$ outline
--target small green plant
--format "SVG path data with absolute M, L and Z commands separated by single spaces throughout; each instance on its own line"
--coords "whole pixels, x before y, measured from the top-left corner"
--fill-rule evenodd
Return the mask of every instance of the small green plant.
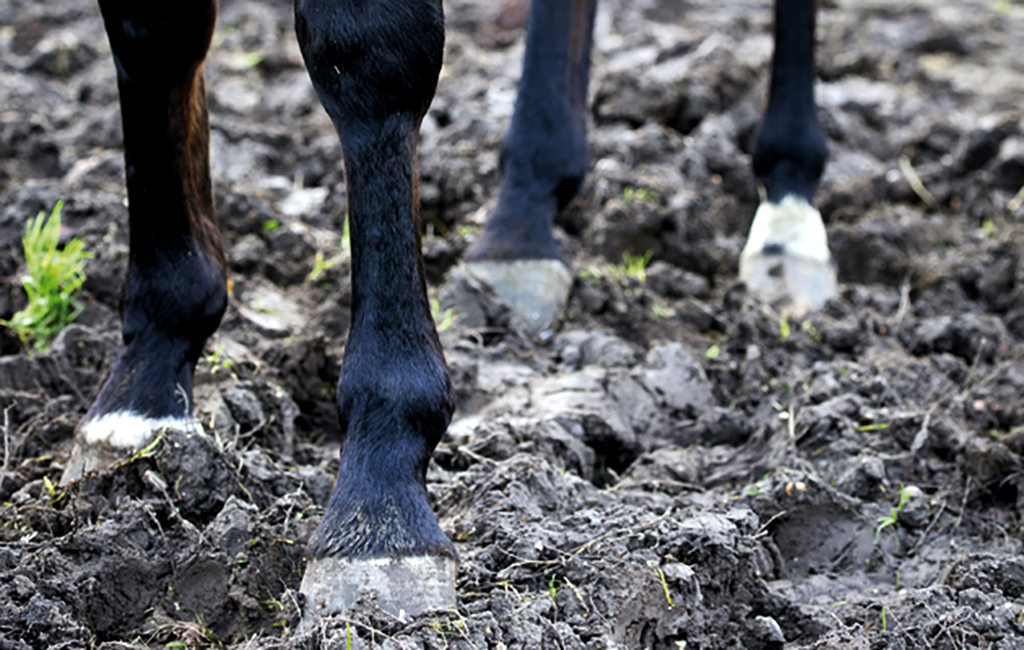
M 235 66 L 239 70 L 248 70 L 260 64 L 264 58 L 264 54 L 261 52 L 247 52 L 238 55 Z
M 15 333 L 29 352 L 45 350 L 56 335 L 76 318 L 82 309 L 76 297 L 86 278 L 84 270 L 85 261 L 93 256 L 85 250 L 83 242 L 76 237 L 58 250 L 63 202 L 58 202 L 47 220 L 43 211 L 28 221 L 23 242 L 27 271 L 20 279 L 28 297 L 28 306 L 13 315 L 10 320 L 0 322 Z
M 644 188 L 635 188 L 632 186 L 626 186 L 623 191 L 623 202 L 628 205 L 634 203 L 644 203 L 657 204 L 659 200 L 658 194 L 652 190 Z
M 784 314 L 780 320 L 779 331 L 779 337 L 782 342 L 787 341 L 791 334 L 791 328 L 787 317 Z
M 579 276 L 581 280 L 589 282 L 600 280 L 602 276 L 601 270 L 595 265 L 592 264 L 580 271 Z
M 614 264 L 610 266 L 610 270 L 613 276 L 618 278 L 627 277 L 635 278 L 642 284 L 646 282 L 646 269 L 653 255 L 653 251 L 648 251 L 644 254 L 639 256 L 624 252 L 622 256 L 623 264 Z
M 812 321 L 808 320 L 801 321 L 801 329 L 805 334 L 808 340 L 812 343 L 816 344 L 820 342 L 822 338 L 821 333 L 816 328 Z
M 712 345 L 707 349 L 706 354 L 706 358 L 710 360 L 717 359 L 720 355 L 721 351 L 719 345 Z
M 438 331 L 442 332 L 450 328 L 458 318 L 454 307 L 449 308 L 442 310 L 439 301 L 435 298 L 430 298 L 431 315 Z
M 647 566 L 656 570 L 659 577 L 660 581 L 667 604 L 670 610 L 675 607 L 674 602 L 672 601 L 665 574 L 662 568 L 657 563 L 655 560 L 647 560 Z
M 913 490 L 908 489 L 905 485 L 901 483 L 900 488 L 900 494 L 898 504 L 894 507 L 892 507 L 889 515 L 878 517 L 878 524 L 875 535 L 876 541 L 883 530 L 888 527 L 893 525 L 897 522 L 899 515 L 905 508 L 910 499 L 913 494 Z M 896 540 L 896 547 L 899 548 L 899 538 L 897 535 Z
M 656 304 L 653 308 L 653 312 L 656 317 L 664 319 L 668 319 L 674 317 L 676 314 L 676 310 L 670 307 L 665 306 Z
M 665 571 L 662 570 L 662 567 L 657 567 L 657 576 L 662 579 L 662 589 L 665 593 L 665 602 L 669 603 L 669 609 L 675 608 L 676 604 L 672 602 L 672 596 L 669 592 L 669 581 L 665 579 Z
M 154 452 L 162 441 L 164 434 L 164 430 L 161 429 L 153 441 L 152 441 L 142 449 L 138 451 L 129 459 L 128 463 L 133 463 L 140 459 L 148 456 Z M 177 486 L 175 486 L 175 491 L 177 491 Z M 179 481 L 182 479 L 179 476 Z
M 268 219 L 263 222 L 262 227 L 264 231 L 269 232 L 274 232 L 280 228 L 280 222 L 276 219 Z
M 548 592 L 549 596 L 553 602 L 557 603 L 556 599 L 558 591 L 558 588 L 556 583 L 557 579 L 557 574 L 552 574 L 548 586 Z
M 989 238 L 993 238 L 998 234 L 998 230 L 992 218 L 990 217 L 985 217 L 982 222 L 981 229 L 985 236 Z
M 220 369 L 229 370 L 235 364 L 231 359 L 224 354 L 225 346 L 221 345 L 212 352 L 204 354 L 203 357 L 211 366 L 211 375 L 217 373 Z
M 868 432 L 888 429 L 890 425 L 889 423 L 873 423 L 871 424 L 861 425 L 857 427 L 857 430 L 863 432 Z
M 325 258 L 324 253 L 318 250 L 315 255 L 313 268 L 306 278 L 310 281 L 316 281 L 327 271 L 333 268 L 350 257 L 350 234 L 349 217 L 346 213 L 343 223 L 343 227 L 340 242 L 341 252 L 329 259 Z
M 333 268 L 344 259 L 344 255 L 338 255 L 326 260 L 322 251 L 316 251 L 314 261 L 314 266 L 306 278 L 310 281 L 316 281 L 327 271 Z
M 56 507 L 66 496 L 66 491 L 62 490 L 58 491 L 56 485 L 48 478 L 50 477 L 44 475 L 43 479 L 45 487 L 49 495 L 49 505 L 52 507 Z
M 461 224 L 456 227 L 456 233 L 461 237 L 465 238 L 471 235 L 475 235 L 482 231 L 482 229 L 479 225 L 473 224 Z

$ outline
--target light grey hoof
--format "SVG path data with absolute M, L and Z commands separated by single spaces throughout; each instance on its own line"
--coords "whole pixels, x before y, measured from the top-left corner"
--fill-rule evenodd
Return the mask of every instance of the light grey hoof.
M 493 287 L 498 297 L 509 305 L 512 311 L 510 323 L 512 328 L 531 337 L 542 337 L 557 324 L 564 312 L 573 282 L 573 275 L 563 262 L 547 260 L 478 261 L 466 262 L 464 266 L 469 273 Z
M 788 300 L 787 311 L 798 317 L 809 310 L 821 308 L 826 301 L 837 294 L 837 279 L 835 265 L 828 247 L 826 231 L 819 212 L 802 197 L 790 195 L 778 203 L 764 202 L 760 205 L 753 221 L 747 243 L 740 257 L 739 277 L 754 292 L 769 302 Z
M 430 556 L 417 557 L 353 559 L 349 558 L 319 558 L 311 560 L 306 569 L 300 588 L 306 599 L 304 620 L 308 621 L 345 612 L 361 599 L 374 598 L 381 609 L 402 620 L 430 611 L 455 609 L 457 562 L 452 557 Z
M 61 484 L 65 485 L 89 471 L 103 470 L 129 458 L 136 452 L 144 448 L 154 440 L 161 430 L 168 428 L 190 431 L 196 426 L 192 418 L 182 417 L 153 418 L 125 412 L 104 415 L 83 421 L 76 430 L 73 448 L 62 475 Z
M 791 315 L 798 317 L 811 310 L 818 309 L 837 293 L 837 281 L 835 267 L 831 260 L 824 261 L 787 255 L 762 252 L 748 256 L 741 267 L 740 279 L 744 281 L 751 291 L 770 302 L 786 299 Z

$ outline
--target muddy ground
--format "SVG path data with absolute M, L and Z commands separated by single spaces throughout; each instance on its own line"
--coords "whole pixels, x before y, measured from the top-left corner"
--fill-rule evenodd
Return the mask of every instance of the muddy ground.
M 292 32 L 290 3 L 225 1 L 208 70 L 216 199 L 233 277 L 232 304 L 198 371 L 195 406 L 207 435 L 169 432 L 154 451 L 63 489 L 55 488 L 74 430 L 106 373 L 118 335 L 115 303 L 127 256 L 127 218 L 114 72 L 98 11 L 92 0 L 6 0 L 0 14 L 0 318 L 22 306 L 19 241 L 25 219 L 63 199 L 66 236 L 80 236 L 92 252 L 82 314 L 47 353 L 28 357 L 10 337 L 0 347 L 0 397 L 5 435 L 0 501 L 0 648 L 162 647 L 821 649 L 1024 648 L 1024 558 L 1022 554 L 1024 339 L 1024 128 L 1024 5 L 1006 0 L 825 1 L 819 20 L 819 104 L 832 153 L 819 198 L 839 272 L 841 296 L 800 319 L 754 299 L 735 281 L 738 257 L 758 199 L 749 161 L 771 46 L 767 1 L 609 0 L 599 12 L 592 81 L 591 174 L 579 199 L 559 221 L 559 236 L 578 274 L 565 323 L 548 339 L 534 344 L 506 331 L 507 316 L 479 287 L 444 281 L 495 202 L 499 142 L 510 118 L 522 47 L 522 31 L 495 26 L 499 2 L 450 0 L 446 66 L 422 138 L 424 249 L 460 410 L 428 473 L 437 513 L 461 552 L 458 610 L 402 623 L 365 608 L 310 628 L 299 628 L 304 544 L 320 516 L 335 476 L 338 434 L 332 397 L 349 321 L 348 252 L 340 236 L 346 203 L 338 142 L 307 80 Z M 644 273 L 628 272 L 623 253 L 652 258 Z

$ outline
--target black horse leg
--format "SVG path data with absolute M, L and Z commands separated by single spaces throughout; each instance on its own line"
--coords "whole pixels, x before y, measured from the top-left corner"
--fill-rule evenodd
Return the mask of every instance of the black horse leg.
M 836 275 L 821 216 L 812 204 L 827 158 L 825 137 L 817 117 L 814 96 L 815 0 L 775 0 L 775 43 L 769 99 L 756 141 L 753 159 L 754 170 L 764 189 L 764 199 L 756 214 L 740 263 L 740 276 L 753 290 L 767 297 L 788 296 L 798 311 L 819 307 L 836 293 Z
M 310 542 L 311 559 L 301 587 L 315 611 L 340 611 L 351 605 L 363 590 L 377 591 L 381 607 L 396 613 L 455 606 L 456 551 L 437 523 L 427 498 L 425 475 L 430 456 L 447 427 L 453 408 L 453 393 L 428 303 L 420 248 L 416 154 L 419 125 L 433 97 L 442 61 L 444 26 L 440 0 L 296 0 L 296 29 L 301 50 L 318 96 L 333 121 L 343 144 L 348 191 L 352 252 L 352 320 L 337 395 L 343 436 L 339 475 L 323 519 Z
M 66 483 L 91 468 L 104 467 L 146 445 L 163 426 L 190 427 L 193 373 L 204 344 L 217 327 L 226 306 L 225 259 L 213 212 L 208 149 L 209 133 L 204 82 L 203 63 L 213 34 L 217 0 L 187 0 L 171 3 L 100 0 L 101 7 L 116 66 L 123 124 L 130 227 L 129 269 L 122 290 L 122 342 L 109 378 L 76 432 L 75 445 L 63 478 Z
M 586 133 L 587 91 L 596 0 L 533 0 L 530 10 L 523 67 L 513 119 L 501 150 L 502 185 L 497 207 L 490 216 L 481 235 L 466 254 L 470 271 L 491 283 L 513 307 L 516 327 L 534 333 L 547 328 L 561 315 L 573 278 L 555 241 L 552 228 L 555 216 L 576 196 L 585 176 L 588 164 Z

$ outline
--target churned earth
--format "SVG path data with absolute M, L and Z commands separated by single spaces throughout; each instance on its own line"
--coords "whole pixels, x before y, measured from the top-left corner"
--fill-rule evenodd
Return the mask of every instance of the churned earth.
M 346 201 L 339 143 L 308 82 L 293 35 L 290 2 L 224 0 L 208 69 L 216 203 L 231 267 L 232 303 L 199 368 L 194 399 L 203 432 L 167 432 L 155 447 L 112 469 L 57 488 L 75 426 L 97 392 L 118 339 L 117 298 L 127 256 L 126 191 L 114 70 L 98 10 L 93 0 L 6 1 L 0 13 L 0 319 L 22 307 L 20 238 L 27 218 L 64 200 L 64 237 L 78 236 L 91 252 L 82 314 L 45 353 L 27 356 L 10 336 L 0 344 L 0 400 L 3 452 L 0 485 L 0 649 L 173 647 L 310 648 L 940 649 L 1024 647 L 1024 557 L 1022 551 L 1024 383 L 1024 128 L 1024 5 L 1006 0 L 825 0 L 820 12 L 817 97 L 832 156 L 818 197 L 838 267 L 841 294 L 819 311 L 798 317 L 754 298 L 736 280 L 739 254 L 757 202 L 749 151 L 765 96 L 772 35 L 770 3 L 741 0 L 608 0 L 599 9 L 592 84 L 591 173 L 580 197 L 558 221 L 560 239 L 577 273 L 566 320 L 537 342 L 507 330 L 508 310 L 453 269 L 493 206 L 499 182 L 498 149 L 511 114 L 523 45 L 515 19 L 487 0 L 450 0 L 445 69 L 421 139 L 424 253 L 460 410 L 428 473 L 436 512 L 461 553 L 458 609 L 400 622 L 364 604 L 347 615 L 300 627 L 304 545 L 323 511 L 337 468 L 338 433 L 333 394 L 350 318 L 349 254 L 342 236 Z

